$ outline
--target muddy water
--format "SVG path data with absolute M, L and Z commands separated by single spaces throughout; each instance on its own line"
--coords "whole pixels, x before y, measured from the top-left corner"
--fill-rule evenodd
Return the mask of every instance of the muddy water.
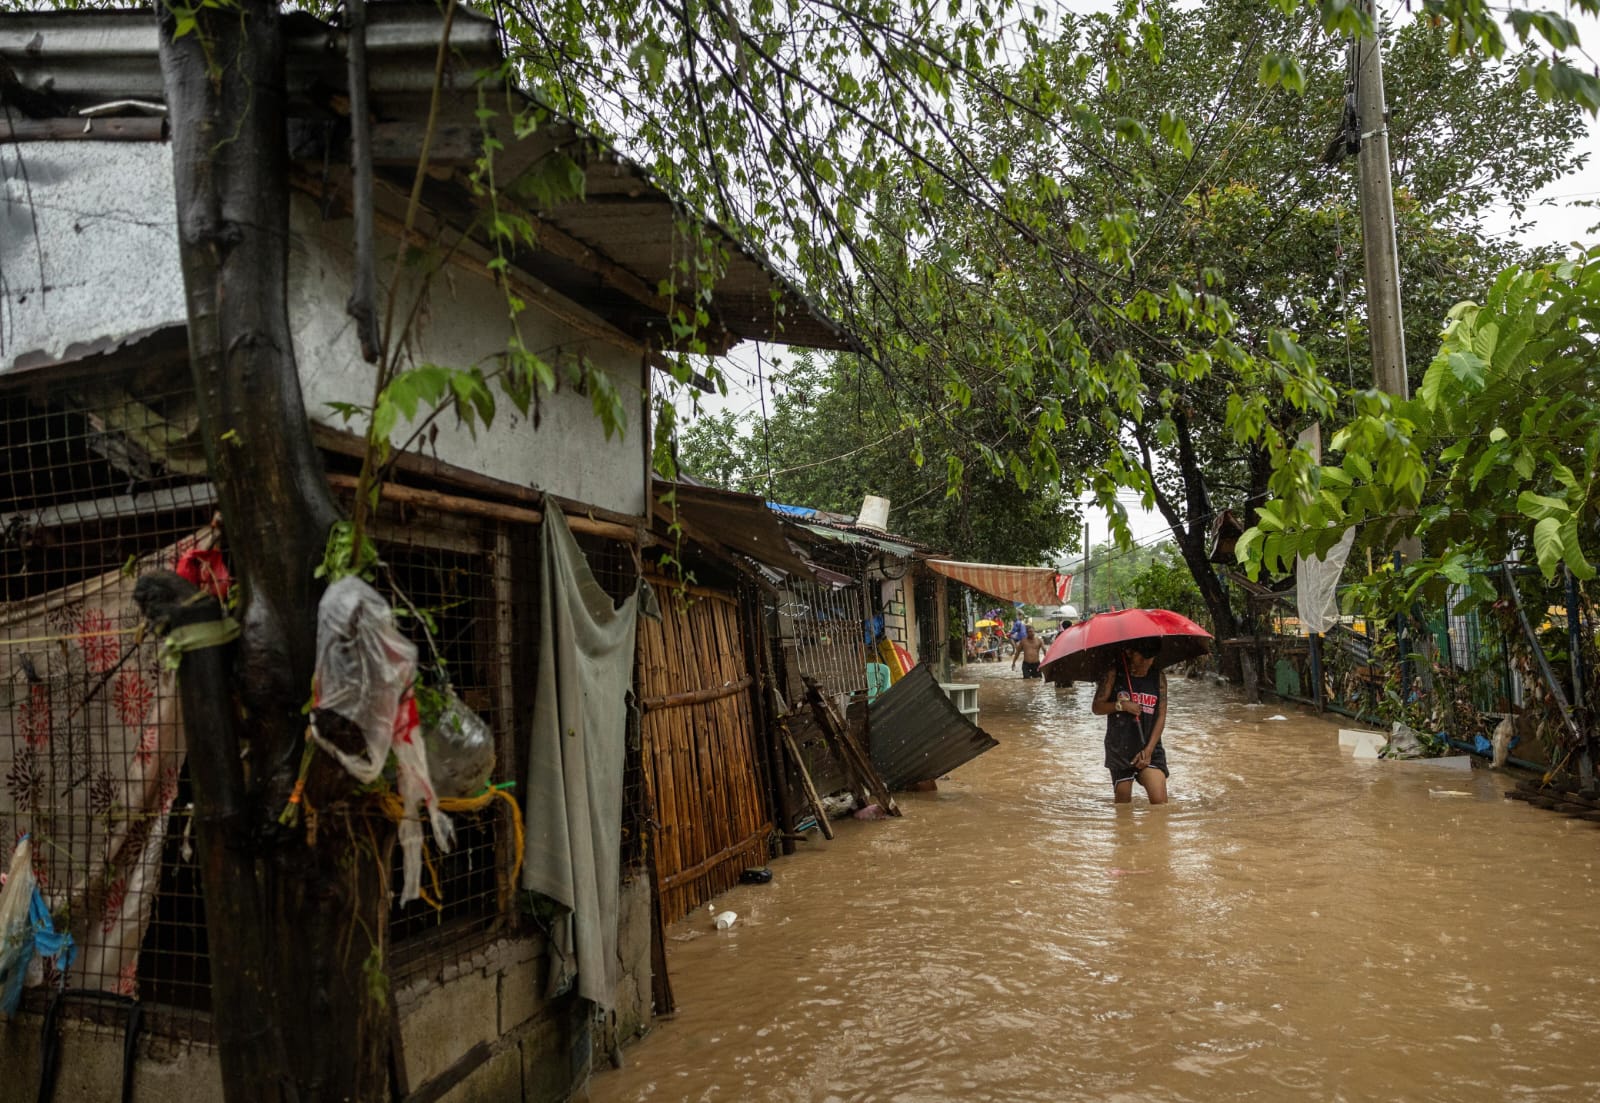
M 1600 891 L 1597 828 L 1502 799 L 1496 776 L 1353 760 L 1337 751 L 1335 724 L 1280 706 L 1245 707 L 1231 689 L 1175 681 L 1167 733 L 1173 803 L 1115 809 L 1100 754 L 1104 721 L 1089 714 L 1089 692 L 1025 683 L 1004 669 L 968 669 L 981 684 L 982 723 L 1002 745 L 940 784 L 938 793 L 905 796 L 902 820 L 843 823 L 837 839 L 775 862 L 772 884 L 737 888 L 717 901 L 741 915 L 733 930 L 716 933 L 701 915 L 669 929 L 669 959 L 680 1012 L 626 1052 L 627 1067 L 594 1077 L 591 1100 L 941 1101 L 946 1100 L 1586 1100 L 1600 1098 Z

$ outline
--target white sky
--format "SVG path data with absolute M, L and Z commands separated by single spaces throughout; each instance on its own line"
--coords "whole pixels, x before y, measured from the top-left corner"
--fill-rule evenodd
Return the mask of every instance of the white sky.
M 1600 207 L 1583 207 L 1584 202 L 1600 202 L 1600 121 L 1588 119 L 1588 137 L 1579 143 L 1577 152 L 1589 155 L 1583 167 L 1557 181 L 1538 195 L 1529 209 L 1529 225 L 1516 237 L 1525 244 L 1586 245 L 1597 241 L 1596 224 L 1600 222 Z M 775 367 L 789 358 L 785 347 L 746 342 L 733 350 L 723 363 L 729 386 L 729 396 L 701 396 L 703 409 L 711 413 L 731 408 L 737 414 L 759 411 L 760 395 L 756 387 L 757 378 L 770 378 Z M 1167 525 L 1157 512 L 1144 512 L 1132 494 L 1121 497 L 1129 511 L 1134 540 L 1157 542 L 1167 533 Z M 1600 56 L 1600 20 L 1569 12 L 1579 28 L 1586 49 Z M 1085 515 L 1095 544 L 1108 539 L 1109 521 L 1104 513 L 1086 502 Z M 1512 222 L 1510 209 L 1496 209 L 1487 220 L 1491 233 L 1511 233 Z M 1383 5 L 1390 19 L 1404 18 L 1399 1 L 1386 0 Z M 1515 41 L 1508 29 L 1507 37 L 1514 47 Z

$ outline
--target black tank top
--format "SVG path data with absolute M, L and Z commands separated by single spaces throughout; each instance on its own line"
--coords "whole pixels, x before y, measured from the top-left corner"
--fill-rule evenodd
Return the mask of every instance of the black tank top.
M 1137 719 L 1130 713 L 1112 713 L 1108 715 L 1107 737 L 1122 733 L 1137 734 L 1141 741 L 1147 741 L 1153 730 L 1160 702 L 1161 672 L 1153 667 L 1143 676 L 1133 676 L 1126 666 L 1119 666 L 1115 675 L 1111 695 L 1113 700 L 1131 698 L 1141 706 Z

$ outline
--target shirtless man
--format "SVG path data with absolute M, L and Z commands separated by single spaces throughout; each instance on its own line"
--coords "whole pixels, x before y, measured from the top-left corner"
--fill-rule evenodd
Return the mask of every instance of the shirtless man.
M 1012 668 L 1014 669 L 1019 656 L 1022 661 L 1022 678 L 1027 679 L 1040 677 L 1039 668 L 1042 655 L 1045 646 L 1043 640 L 1038 637 L 1033 627 L 1029 626 L 1018 643 L 1012 657 Z

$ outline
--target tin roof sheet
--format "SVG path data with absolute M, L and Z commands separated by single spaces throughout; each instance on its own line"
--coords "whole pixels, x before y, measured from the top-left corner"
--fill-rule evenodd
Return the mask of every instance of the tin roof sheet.
M 944 693 L 930 663 L 919 663 L 871 704 L 869 711 L 870 754 L 874 765 L 891 789 L 902 789 L 917 782 L 939 778 L 998 745 L 997 741 L 968 719 Z
M 856 348 L 854 340 L 763 254 L 736 233 L 692 211 L 633 162 L 571 121 L 559 117 L 517 141 L 505 136 L 504 167 L 526 169 L 557 148 L 576 158 L 584 172 L 585 199 L 535 211 L 530 200 L 523 205 L 570 240 L 563 255 L 541 247 L 520 252 L 517 265 L 625 332 L 652 336 L 655 347 L 672 347 L 671 334 L 659 304 L 621 287 L 653 289 L 678 282 L 685 246 L 678 223 L 686 217 L 726 246 L 726 269 L 713 290 L 712 314 L 729 342 L 750 338 L 818 348 Z M 150 10 L 0 13 L 0 61 L 15 74 L 12 97 L 65 114 L 112 101 L 137 100 L 160 105 L 165 95 L 157 54 L 157 26 Z M 385 3 L 369 8 L 368 54 L 373 110 L 380 120 L 421 122 L 429 107 L 441 16 L 432 4 Z M 468 154 L 452 179 L 427 181 L 427 205 L 453 221 L 475 220 L 480 212 L 465 177 L 476 157 L 479 74 L 497 70 L 501 57 L 494 20 L 463 8 L 454 20 L 439 130 L 461 134 Z M 285 16 L 286 89 L 290 119 L 327 119 L 330 93 L 345 88 L 345 31 L 301 12 Z M 505 179 L 507 197 L 515 192 L 515 180 Z M 573 248 L 594 254 L 574 260 Z M 599 268 L 623 278 L 605 279 Z

